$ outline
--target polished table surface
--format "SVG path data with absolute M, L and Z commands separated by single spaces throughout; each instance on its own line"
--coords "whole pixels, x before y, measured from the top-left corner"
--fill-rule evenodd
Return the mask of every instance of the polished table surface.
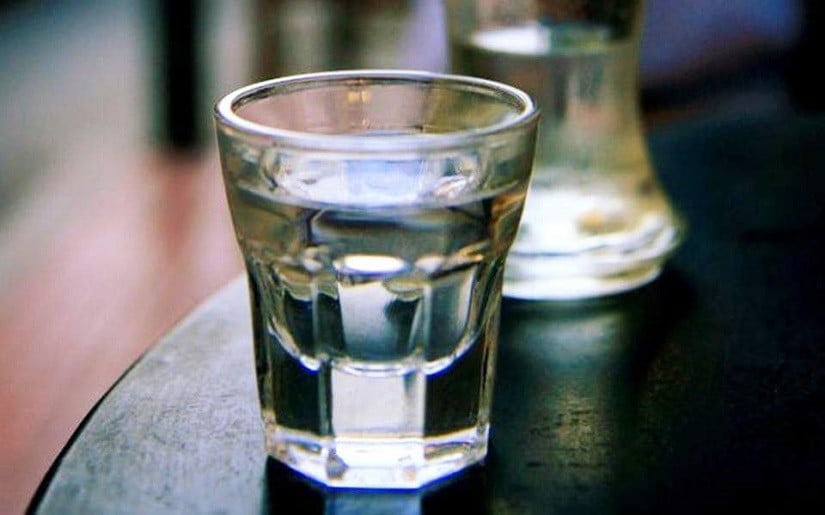
M 416 513 L 620 513 L 628 512 L 703 513 L 746 507 L 784 512 L 825 506 L 825 249 L 820 241 L 825 233 L 825 118 L 764 118 L 681 123 L 650 134 L 650 144 L 661 181 L 690 223 L 689 237 L 658 280 L 634 292 L 594 301 L 573 303 L 504 302 L 490 453 L 485 463 L 420 492 L 365 492 L 323 489 L 298 477 L 265 457 L 257 408 L 246 285 L 242 277 L 231 283 L 179 324 L 131 368 L 91 412 L 45 478 L 30 508 L 37 513 L 135 512 Z

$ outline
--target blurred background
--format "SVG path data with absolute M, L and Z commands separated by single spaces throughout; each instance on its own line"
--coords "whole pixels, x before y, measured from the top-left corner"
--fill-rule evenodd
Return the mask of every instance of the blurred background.
M 86 413 L 136 358 L 190 309 L 243 270 L 232 235 L 211 133 L 211 105 L 220 95 L 253 80 L 309 70 L 383 66 L 447 70 L 448 64 L 444 23 L 439 0 L 183 0 L 169 3 L 161 0 L 0 0 L 0 361 L 0 513 L 23 512 L 45 473 Z M 648 0 L 646 10 L 641 69 L 641 100 L 648 131 L 687 120 L 718 117 L 798 116 L 822 111 L 822 81 L 819 75 L 822 4 L 813 0 Z

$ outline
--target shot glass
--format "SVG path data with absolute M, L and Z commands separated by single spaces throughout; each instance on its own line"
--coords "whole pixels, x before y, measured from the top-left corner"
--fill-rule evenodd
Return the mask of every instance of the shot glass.
M 643 4 L 642 0 L 446 0 L 453 71 L 509 83 L 530 93 L 542 109 L 535 168 L 518 237 L 512 247 L 505 276 L 504 295 L 526 299 L 573 299 L 602 296 L 635 288 L 657 278 L 666 259 L 683 239 L 684 225 L 659 183 L 650 162 L 639 115 L 637 80 Z
M 415 488 L 455 472 L 484 458 L 487 448 L 504 259 L 516 233 L 532 166 L 538 111 L 528 95 L 512 87 L 481 79 L 421 72 L 363 70 L 299 75 L 258 83 L 232 92 L 217 103 L 215 116 L 222 169 L 235 231 L 249 277 L 258 386 L 268 454 L 300 473 L 331 487 L 378 488 Z

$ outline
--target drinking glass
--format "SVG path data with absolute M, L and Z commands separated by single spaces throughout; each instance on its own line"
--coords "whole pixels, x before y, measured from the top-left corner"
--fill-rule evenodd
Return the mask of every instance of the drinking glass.
M 518 236 L 512 248 L 505 274 L 504 295 L 527 299 L 571 299 L 606 295 L 635 288 L 657 277 L 666 258 L 683 239 L 684 226 L 658 182 L 650 162 L 641 127 L 638 104 L 638 66 L 642 1 L 636 0 L 446 0 L 453 70 L 509 83 L 533 95 L 542 110 L 535 169 Z
M 216 106 L 217 138 L 231 214 L 249 278 L 257 376 L 267 450 L 275 458 L 308 477 L 334 487 L 413 488 L 455 472 L 482 459 L 486 455 L 504 260 L 516 233 L 532 165 L 538 112 L 528 95 L 512 87 L 480 79 L 422 72 L 363 70 L 293 76 L 254 84 L 227 95 Z

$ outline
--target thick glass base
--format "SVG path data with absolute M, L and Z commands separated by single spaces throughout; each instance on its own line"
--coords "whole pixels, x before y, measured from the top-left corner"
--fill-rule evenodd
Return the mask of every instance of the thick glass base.
M 364 488 L 414 489 L 457 472 L 483 459 L 486 455 L 489 426 L 486 425 L 436 437 L 418 438 L 371 437 L 367 438 L 321 438 L 307 433 L 275 427 L 266 431 L 268 453 L 299 473 L 330 487 Z
M 678 225 L 666 228 L 642 246 L 631 250 L 617 246 L 602 248 L 588 252 L 562 254 L 511 252 L 506 263 L 503 291 L 505 297 L 528 300 L 571 300 L 591 298 L 615 294 L 637 288 L 654 280 L 660 273 L 666 259 L 679 244 L 683 235 L 683 226 Z

